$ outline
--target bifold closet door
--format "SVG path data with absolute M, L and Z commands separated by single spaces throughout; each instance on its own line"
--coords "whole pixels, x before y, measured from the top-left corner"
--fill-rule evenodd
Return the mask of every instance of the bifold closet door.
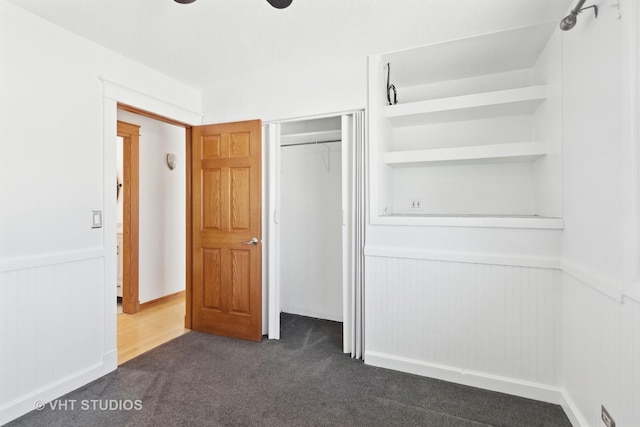
M 366 199 L 365 188 L 365 158 L 366 154 L 365 139 L 364 112 L 345 113 L 341 117 L 341 171 L 340 188 L 337 192 L 341 204 L 337 230 L 341 235 L 338 251 L 341 258 L 339 270 L 341 274 L 338 280 L 342 294 L 341 318 L 343 323 L 343 350 L 355 358 L 362 358 L 364 351 L 364 322 L 363 303 L 364 259 L 363 254 L 365 238 L 364 232 Z M 282 184 L 288 177 L 286 170 L 287 164 L 291 159 L 283 158 L 284 149 L 280 147 L 281 135 L 281 123 L 270 123 L 265 128 L 268 164 L 267 183 L 268 190 L 267 205 L 268 251 L 267 255 L 268 271 L 268 331 L 270 339 L 280 339 L 280 313 L 287 310 L 281 302 L 285 290 L 281 289 L 283 282 L 283 270 L 288 262 L 285 251 L 306 251 L 311 242 L 301 238 L 296 247 L 292 241 L 282 237 L 282 228 L 287 217 L 282 215 Z M 302 212 L 296 208 L 302 204 L 299 199 L 294 208 L 299 218 L 304 218 Z M 329 156 L 329 168 L 336 164 Z M 311 228 L 309 220 L 304 228 Z M 303 192 L 302 201 L 306 197 Z
M 343 256 L 343 351 L 358 359 L 363 358 L 364 348 L 364 289 L 363 285 L 364 279 L 365 210 L 366 206 L 365 179 L 366 175 L 365 148 L 365 129 L 364 112 L 356 112 L 342 116 L 343 179 L 342 190 L 343 222 L 342 250 Z

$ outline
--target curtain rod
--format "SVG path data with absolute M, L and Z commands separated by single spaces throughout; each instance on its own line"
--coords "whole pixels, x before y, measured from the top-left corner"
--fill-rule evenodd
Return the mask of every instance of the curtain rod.
M 341 138 L 340 140 L 319 141 L 311 142 L 307 142 L 288 144 L 281 144 L 280 147 L 296 146 L 318 144 L 332 143 L 337 142 L 341 142 Z

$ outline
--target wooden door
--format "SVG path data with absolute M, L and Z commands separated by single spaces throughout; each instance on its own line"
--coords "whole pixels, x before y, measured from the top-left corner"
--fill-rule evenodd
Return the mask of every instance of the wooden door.
M 192 330 L 239 338 L 260 341 L 262 336 L 261 231 L 261 149 L 262 141 L 260 120 L 249 121 L 193 127 L 192 139 L 192 287 L 191 326 Z
M 123 290 L 122 303 L 123 313 L 134 314 L 140 310 L 139 293 L 139 144 L 140 126 L 133 124 L 117 121 L 117 135 L 123 138 L 123 247 L 119 250 L 123 250 Z

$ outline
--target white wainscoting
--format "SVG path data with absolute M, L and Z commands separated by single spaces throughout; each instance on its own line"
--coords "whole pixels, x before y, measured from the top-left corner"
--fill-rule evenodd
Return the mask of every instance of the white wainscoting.
M 379 250 L 376 256 L 366 256 L 365 325 L 365 363 L 559 404 L 562 400 L 560 362 L 561 333 L 560 328 L 561 273 L 558 269 L 529 267 L 535 260 L 525 261 L 526 266 L 494 265 L 482 263 L 400 258 L 391 250 L 386 258 Z
M 104 284 L 105 266 L 103 250 L 89 250 L 65 254 L 55 254 L 27 259 L 4 260 L 0 274 L 0 368 L 0 425 L 34 409 L 35 401 L 47 402 L 95 379 L 116 368 L 116 350 L 104 351 L 105 288 Z M 114 318 L 116 308 L 113 302 Z
M 564 387 L 567 413 L 573 412 L 578 420 L 574 425 L 591 426 L 601 426 L 601 405 L 604 405 L 618 426 L 640 426 L 640 304 L 632 299 L 624 297 L 621 302 L 598 290 L 596 286 L 579 280 L 572 274 L 565 273 L 563 279 L 562 317 L 563 331 L 563 365 Z

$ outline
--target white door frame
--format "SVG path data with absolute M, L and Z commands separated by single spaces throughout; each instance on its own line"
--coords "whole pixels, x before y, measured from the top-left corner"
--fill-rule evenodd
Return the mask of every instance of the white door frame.
M 105 373 L 117 369 L 117 315 L 115 306 L 117 278 L 117 257 L 116 253 L 117 241 L 117 201 L 113 194 L 113 188 L 116 181 L 116 158 L 117 114 L 118 102 L 194 126 L 202 124 L 203 114 L 160 99 L 103 77 L 99 77 L 103 85 L 103 234 L 105 266 L 103 311 L 104 317 L 103 325 Z
M 355 166 L 355 137 L 364 137 L 356 131 L 356 116 L 363 117 L 363 111 L 351 111 L 270 122 L 265 122 L 263 130 L 265 159 L 265 188 L 264 213 L 263 217 L 267 243 L 263 261 L 263 283 L 267 283 L 267 308 L 268 339 L 280 339 L 280 214 L 280 167 L 281 163 L 280 142 L 280 131 L 282 123 L 334 117 L 341 117 L 342 137 L 342 193 L 343 219 L 342 241 L 343 251 L 343 350 L 355 356 L 353 343 L 355 338 L 362 339 L 361 305 L 354 311 L 354 301 L 362 299 L 361 286 L 356 286 L 356 280 L 361 281 L 362 275 L 357 258 L 362 251 L 356 251 L 356 224 L 364 224 L 364 210 L 352 208 L 357 205 L 354 190 L 356 183 L 355 173 L 365 173 Z M 355 345 L 359 348 L 356 357 L 361 357 L 362 345 Z M 357 218 L 358 213 L 362 218 Z

